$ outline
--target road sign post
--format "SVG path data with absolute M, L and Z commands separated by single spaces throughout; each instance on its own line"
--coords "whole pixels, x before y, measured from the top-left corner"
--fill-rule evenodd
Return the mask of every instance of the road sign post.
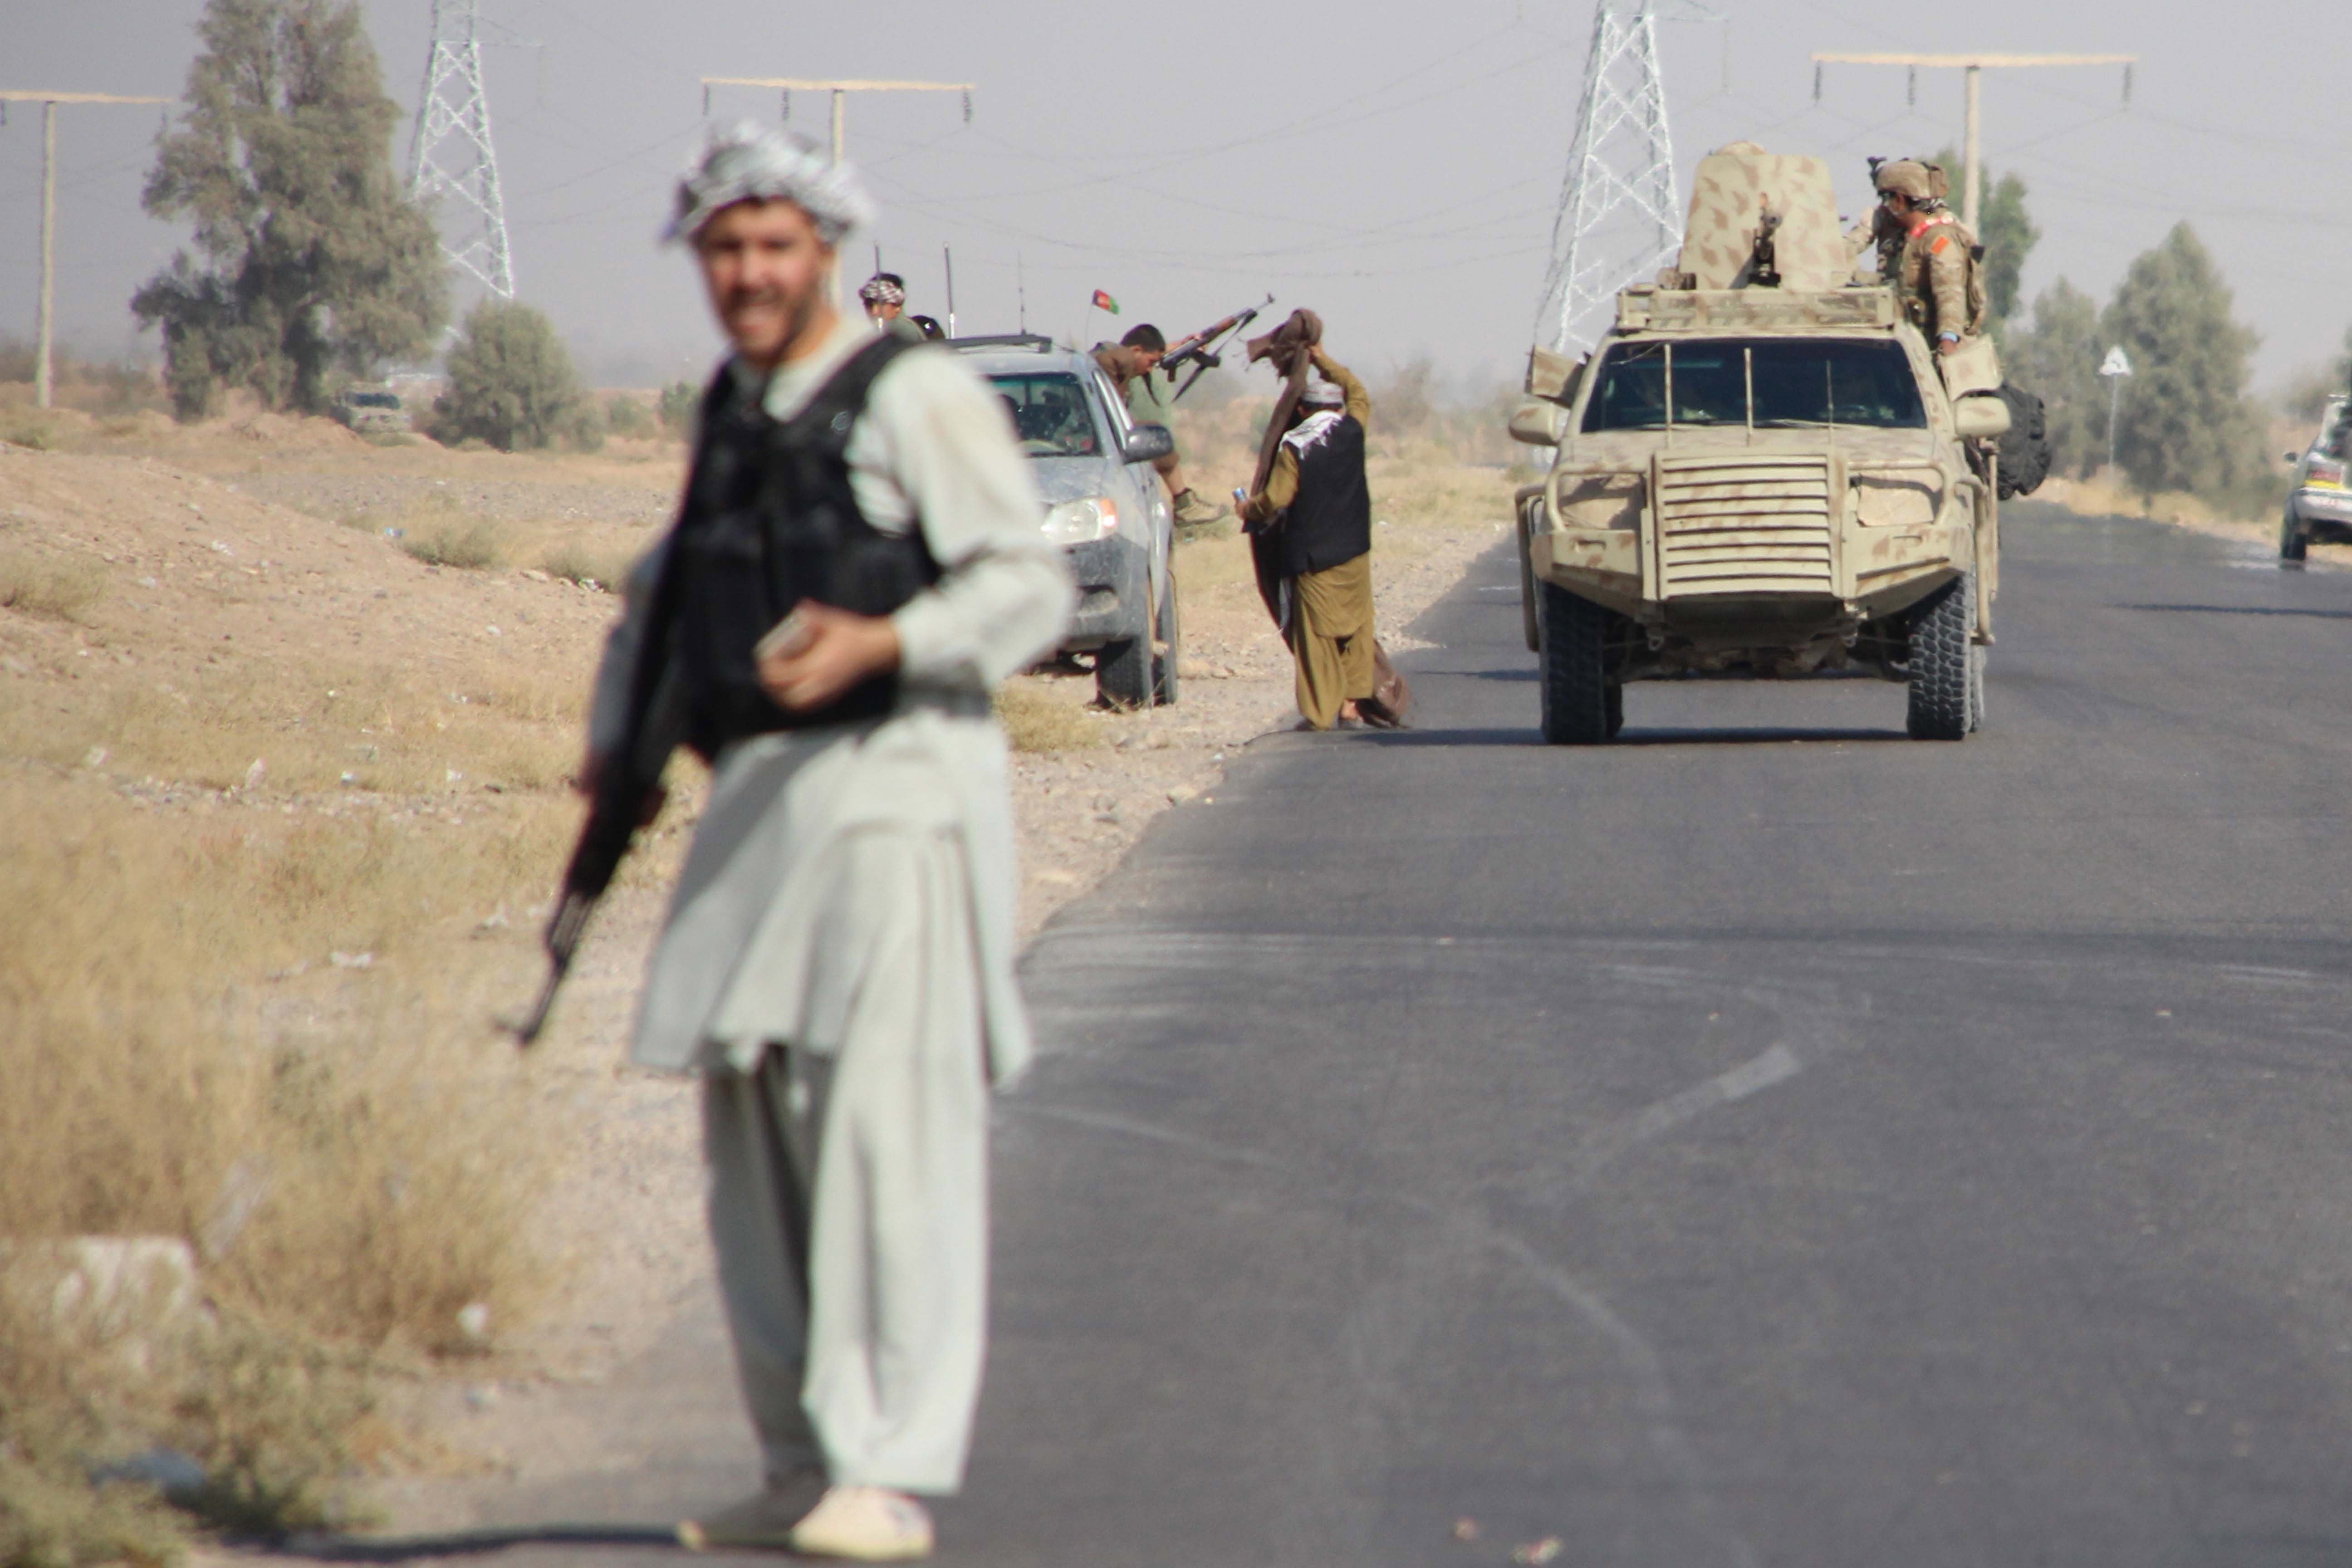
M 2127 356 L 2120 344 L 2111 347 L 2097 374 L 2110 382 L 2111 400 L 2107 436 L 2107 468 L 2111 474 L 2116 465 L 2116 433 L 2120 390 L 2123 380 L 2133 374 Z

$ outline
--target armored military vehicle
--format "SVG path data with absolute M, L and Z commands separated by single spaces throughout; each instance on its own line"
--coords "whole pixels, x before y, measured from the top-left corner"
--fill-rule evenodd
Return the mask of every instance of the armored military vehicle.
M 1857 669 L 1908 684 L 1908 733 L 1921 739 L 1961 740 L 1979 724 L 1999 562 L 1997 440 L 2011 419 L 1990 341 L 1973 339 L 1953 356 L 1932 352 L 1886 285 L 1856 282 L 1824 163 L 1738 143 L 1701 161 L 1680 258 L 1656 282 L 1620 292 L 1614 322 L 1582 361 L 1536 350 L 1511 434 L 1558 451 L 1546 479 L 1517 492 L 1522 596 L 1528 645 L 1540 656 L 1541 733 L 1551 743 L 1601 743 L 1619 732 L 1629 681 L 1684 678 L 1790 679 Z

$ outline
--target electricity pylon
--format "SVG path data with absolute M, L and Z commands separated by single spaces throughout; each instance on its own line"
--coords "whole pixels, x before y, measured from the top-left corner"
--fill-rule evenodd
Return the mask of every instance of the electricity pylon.
M 410 186 L 412 195 L 422 201 L 447 195 L 458 208 L 443 232 L 442 247 L 453 265 L 474 276 L 502 300 L 512 300 L 515 292 L 512 261 L 481 66 L 478 0 L 433 0 L 431 44 L 412 144 Z
M 1681 223 L 1666 102 L 1657 45 L 1658 0 L 1598 0 L 1578 118 L 1553 233 L 1552 253 L 1537 321 L 1537 339 L 1559 353 L 1592 337 L 1591 318 L 1626 284 L 1654 275 L 1678 249 Z

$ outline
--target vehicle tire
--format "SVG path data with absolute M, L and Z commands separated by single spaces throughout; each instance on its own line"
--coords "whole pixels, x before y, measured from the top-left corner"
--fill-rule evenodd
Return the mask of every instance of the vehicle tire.
M 1148 710 L 1152 700 L 1152 656 L 1150 637 L 1137 637 L 1104 644 L 1094 656 L 1097 698 L 1108 708 L 1122 710 Z
M 1969 731 L 1974 732 L 1982 729 L 1986 717 L 1985 684 L 1988 650 L 1983 645 L 1971 645 L 1969 650 Z
M 1613 739 L 1621 732 L 1624 721 L 1623 702 L 1623 685 L 1611 683 L 1606 689 L 1606 726 L 1608 738 Z
M 1608 687 L 1604 666 L 1604 637 L 1610 612 L 1549 583 L 1539 584 L 1539 686 L 1541 733 L 1546 743 L 1590 745 L 1605 742 L 1610 737 Z
M 1164 647 L 1152 652 L 1153 701 L 1160 706 L 1174 705 L 1179 700 L 1179 667 L 1181 646 L 1178 595 L 1171 575 L 1165 579 L 1162 601 L 1156 618 L 1155 641 Z
M 1528 651 L 1539 651 L 1540 642 L 1536 586 L 1529 557 L 1531 521 L 1528 506 L 1519 508 L 1517 529 L 1518 581 L 1520 591 L 1524 637 Z
M 1962 741 L 1971 729 L 1971 636 L 1974 621 L 1974 569 L 1936 591 L 1913 610 L 1908 638 L 1909 668 L 1907 732 L 1915 740 Z
M 2284 515 L 2279 552 L 2283 561 L 2302 562 L 2306 559 L 2309 533 L 2295 514 L 2291 502 Z
M 2046 412 L 2042 398 L 2022 388 L 2007 383 L 1999 389 L 1999 395 L 2011 410 L 2011 430 L 1998 439 L 2000 463 L 1998 494 L 2002 500 L 2034 492 L 2047 476 L 2054 451 L 2048 436 Z

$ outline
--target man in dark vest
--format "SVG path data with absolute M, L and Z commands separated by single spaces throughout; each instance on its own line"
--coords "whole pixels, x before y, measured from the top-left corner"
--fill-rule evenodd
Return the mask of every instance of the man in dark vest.
M 597 681 L 587 772 L 643 753 L 644 737 L 677 732 L 712 764 L 709 791 L 649 973 L 631 1049 L 639 1065 L 700 1075 L 710 1232 L 742 1390 L 764 1458 L 760 1491 L 677 1527 L 689 1549 L 764 1548 L 874 1562 L 929 1555 L 933 1526 L 914 1494 L 951 1494 L 961 1483 L 985 1347 L 987 1085 L 1019 1070 L 1031 1047 L 1013 975 L 1015 891 L 1005 743 L 990 713 L 990 688 L 1056 646 L 1075 596 L 1058 552 L 1038 531 L 1042 505 L 995 396 L 956 354 L 835 313 L 828 280 L 842 237 L 873 213 L 853 174 L 793 139 L 748 124 L 713 135 L 681 183 L 672 235 L 691 244 L 730 354 L 710 384 L 679 521 L 636 571 Z
M 1374 698 L 1376 671 L 1369 491 L 1365 470 L 1365 434 L 1370 402 L 1361 382 L 1316 343 L 1309 353 L 1313 371 L 1298 398 L 1295 422 L 1283 436 L 1262 489 L 1243 499 L 1239 515 L 1252 533 L 1271 533 L 1277 574 L 1284 582 L 1281 625 L 1296 662 L 1296 693 L 1304 728 L 1323 731 L 1360 717 L 1358 705 Z

